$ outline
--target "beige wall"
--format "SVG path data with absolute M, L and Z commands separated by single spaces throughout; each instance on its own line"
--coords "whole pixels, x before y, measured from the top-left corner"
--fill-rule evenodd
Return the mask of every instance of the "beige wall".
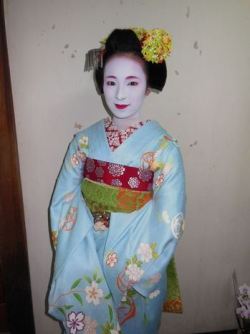
M 179 140 L 185 160 L 188 198 L 186 233 L 177 251 L 177 263 L 182 287 L 185 311 L 183 315 L 164 315 L 161 333 L 184 334 L 201 331 L 217 330 L 234 327 L 232 273 L 235 267 L 240 282 L 250 282 L 249 253 L 250 217 L 250 177 L 249 173 L 250 155 L 249 143 L 250 121 L 250 38 L 250 2 L 246 0 L 158 0 L 154 1 L 140 0 L 73 0 L 5 0 L 7 34 L 23 191 L 34 309 L 37 334 L 52 334 L 59 333 L 58 325 L 44 314 L 44 301 L 50 274 L 51 252 L 48 230 L 47 210 L 55 179 L 59 170 L 67 145 L 76 129 L 75 122 L 85 127 L 105 116 L 100 98 L 96 94 L 92 80 L 92 74 L 83 72 L 84 54 L 90 48 L 97 47 L 99 41 L 115 27 L 137 26 L 166 28 L 172 33 L 174 40 L 174 52 L 168 63 L 168 81 L 164 93 L 147 97 L 144 110 L 145 117 L 156 119 Z

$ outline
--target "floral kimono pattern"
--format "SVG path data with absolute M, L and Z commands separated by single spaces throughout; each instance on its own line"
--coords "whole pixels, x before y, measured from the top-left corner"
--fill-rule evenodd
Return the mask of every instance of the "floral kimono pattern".
M 113 152 L 110 148 L 106 138 L 103 119 L 90 127 L 76 134 L 70 145 L 57 181 L 50 208 L 51 233 L 55 252 L 54 272 L 49 294 L 49 314 L 64 323 L 65 333 L 130 334 L 156 334 L 159 328 L 161 313 L 166 297 L 167 278 L 166 269 L 173 256 L 178 241 L 183 233 L 184 221 L 185 193 L 183 163 L 178 145 L 156 121 L 149 121 L 135 132 Z M 84 168 L 89 168 L 84 163 L 93 164 L 90 159 L 111 164 L 115 181 L 117 173 L 121 173 L 121 165 L 140 168 L 144 176 L 153 174 L 152 189 L 142 194 L 135 189 L 138 182 L 135 177 L 131 180 L 130 189 L 127 194 L 116 184 L 110 186 L 88 179 L 83 179 Z M 109 224 L 96 223 L 93 212 L 96 205 L 109 211 Z

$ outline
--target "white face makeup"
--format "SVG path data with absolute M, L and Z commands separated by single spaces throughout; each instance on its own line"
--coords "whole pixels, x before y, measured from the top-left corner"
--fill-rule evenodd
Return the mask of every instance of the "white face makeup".
M 143 103 L 146 94 L 147 86 L 147 81 L 143 66 L 139 61 L 131 57 L 122 55 L 120 56 L 115 56 L 109 60 L 105 66 L 104 73 L 103 89 L 106 103 L 112 113 L 114 118 L 132 120 L 139 120 L 140 109 Z

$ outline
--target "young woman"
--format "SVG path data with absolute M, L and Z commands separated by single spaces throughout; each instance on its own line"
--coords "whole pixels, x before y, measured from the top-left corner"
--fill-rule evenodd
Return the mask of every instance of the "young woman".
M 170 37 L 162 30 L 147 31 L 143 29 L 116 29 L 110 34 L 100 50 L 94 73 L 98 89 L 104 96 L 105 103 L 111 116 L 76 134 L 70 145 L 57 181 L 50 208 L 52 240 L 55 248 L 54 272 L 49 297 L 49 313 L 64 324 L 65 333 L 96 333 L 153 334 L 158 332 L 163 305 L 166 299 L 167 276 L 166 269 L 173 256 L 177 242 L 183 231 L 185 196 L 183 164 L 178 146 L 169 134 L 155 121 L 143 121 L 141 108 L 146 95 L 153 89 L 161 91 L 165 84 L 167 72 L 164 58 L 169 54 L 171 43 Z

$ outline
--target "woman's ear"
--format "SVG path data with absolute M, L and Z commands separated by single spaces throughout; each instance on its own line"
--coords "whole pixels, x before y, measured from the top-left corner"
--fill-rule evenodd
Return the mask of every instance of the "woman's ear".
M 151 92 L 151 90 L 148 86 L 146 89 L 145 96 L 148 96 Z

